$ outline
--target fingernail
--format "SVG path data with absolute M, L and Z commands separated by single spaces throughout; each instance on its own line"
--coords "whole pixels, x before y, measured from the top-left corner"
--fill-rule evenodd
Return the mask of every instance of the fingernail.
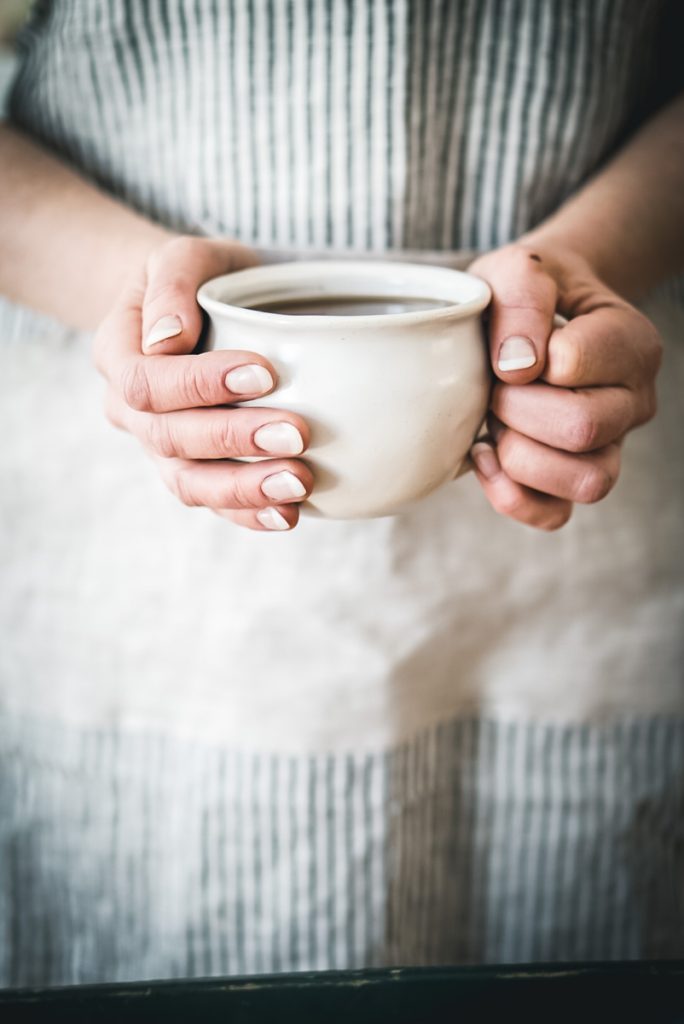
M 306 493 L 306 489 L 300 480 L 292 473 L 288 471 L 283 471 L 266 477 L 261 484 L 261 490 L 268 497 L 277 501 L 284 501 L 303 497 Z
M 485 442 L 477 442 L 472 448 L 470 454 L 475 464 L 478 471 L 488 480 L 494 478 L 500 471 L 500 466 L 498 458 L 495 451 L 492 446 Z
M 256 517 L 263 527 L 270 530 L 287 530 L 290 528 L 287 521 L 277 509 L 269 507 L 257 511 Z
M 304 449 L 304 443 L 301 435 L 295 426 L 287 422 L 276 422 L 267 424 L 259 428 L 255 433 L 253 438 L 255 445 L 265 452 L 272 454 L 295 455 L 300 454 Z
M 262 394 L 272 389 L 274 385 L 273 377 L 265 367 L 257 364 L 248 364 L 234 369 L 226 375 L 225 382 L 228 389 L 235 394 Z
M 146 351 L 155 345 L 176 336 L 182 332 L 183 326 L 180 318 L 176 315 L 168 315 L 160 318 L 153 326 L 148 333 L 143 343 L 143 350 Z
M 535 364 L 537 360 L 535 348 L 531 340 L 523 336 L 511 336 L 504 340 L 500 349 L 498 359 L 498 369 L 504 372 L 529 368 Z

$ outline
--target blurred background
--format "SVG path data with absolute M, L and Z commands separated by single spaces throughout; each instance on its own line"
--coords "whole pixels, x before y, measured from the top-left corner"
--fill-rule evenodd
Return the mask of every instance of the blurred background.
M 4 114 L 6 96 L 13 73 L 14 65 L 14 45 L 17 33 L 26 16 L 31 5 L 31 0 L 1 0 L 0 5 L 0 111 Z

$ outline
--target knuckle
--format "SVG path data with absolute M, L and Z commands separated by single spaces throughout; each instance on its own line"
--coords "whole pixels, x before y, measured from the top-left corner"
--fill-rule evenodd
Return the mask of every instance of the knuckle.
M 202 239 L 189 235 L 182 235 L 171 240 L 166 247 L 165 252 L 181 263 L 191 263 L 202 257 L 206 249 L 206 241 Z
M 584 469 L 575 486 L 575 500 L 583 504 L 593 504 L 603 499 L 610 491 L 614 482 L 613 476 L 605 467 L 594 465 L 588 465 Z
M 165 312 L 186 304 L 190 297 L 194 302 L 194 293 L 197 285 L 196 276 L 196 268 L 206 257 L 207 240 L 182 235 L 170 241 L 152 255 L 148 265 L 148 284 L 145 299 L 146 317 L 155 316 L 150 310 L 157 306 Z
M 237 456 L 244 455 L 248 447 L 236 422 L 232 417 L 216 419 L 211 425 L 209 441 L 213 450 L 224 453 L 228 456 Z
M 577 409 L 569 422 L 567 428 L 567 443 L 570 451 L 579 452 L 586 452 L 591 451 L 596 447 L 599 434 L 600 426 L 595 416 L 588 409 Z
M 647 320 L 648 328 L 644 345 L 646 367 L 648 372 L 655 377 L 662 363 L 664 352 L 664 347 L 662 339 L 659 333 L 653 324 Z
M 120 383 L 120 392 L 126 404 L 131 408 L 137 411 L 146 412 L 152 411 L 153 403 L 150 382 L 146 364 L 143 359 L 134 359 L 127 363 L 122 371 Z
M 255 501 L 252 493 L 243 475 L 238 467 L 234 473 L 230 490 L 230 501 L 225 503 L 235 508 L 242 509 L 250 509 L 258 506 L 259 502 Z M 265 504 L 267 500 L 265 496 L 260 504 Z
M 499 305 L 504 309 L 510 311 L 518 311 L 536 313 L 543 315 L 547 314 L 547 310 L 545 304 L 540 298 L 537 292 L 533 292 L 528 289 L 519 288 L 514 290 L 508 290 L 499 297 Z
M 187 507 L 196 507 L 201 504 L 196 499 L 193 493 L 192 484 L 192 479 L 190 471 L 184 468 L 178 468 L 172 475 L 170 479 L 170 485 L 173 492 L 178 499 Z
M 148 439 L 150 445 L 156 453 L 165 458 L 171 458 L 177 456 L 179 453 L 171 425 L 169 417 L 162 415 L 151 415 L 148 421 L 147 429 Z
M 191 236 L 184 235 L 172 239 L 153 253 L 148 266 L 149 274 L 153 288 L 150 294 L 156 297 L 163 288 L 171 284 L 176 278 L 183 280 L 183 273 L 174 268 L 190 266 L 197 260 L 206 244 L 203 240 Z M 159 289 L 154 287 L 154 280 L 158 279 Z
M 640 381 L 646 380 L 650 381 L 654 380 L 661 366 L 664 353 L 664 347 L 662 338 L 656 326 L 647 316 L 629 306 L 630 318 L 629 327 L 633 335 L 636 331 L 638 342 L 634 349 L 636 355 L 635 378 Z
M 150 284 L 146 300 L 146 307 L 160 307 L 165 310 L 174 309 L 187 299 L 189 284 L 187 277 L 178 271 L 171 276 Z
M 214 405 L 216 387 L 213 375 L 202 365 L 200 360 L 196 360 L 183 368 L 180 380 L 180 390 L 183 402 L 189 407 Z
M 641 425 L 647 423 L 655 417 L 657 410 L 657 396 L 655 388 L 651 387 L 646 390 L 643 396 L 640 410 L 637 421 L 637 425 Z
M 500 464 L 505 473 L 513 479 L 517 479 L 525 465 L 525 453 L 518 437 L 510 430 L 503 430 L 497 440 L 496 449 Z
M 652 420 L 656 414 L 658 406 L 656 388 L 652 385 L 641 388 L 636 394 L 633 399 L 632 413 L 628 427 L 629 428 L 642 426 Z

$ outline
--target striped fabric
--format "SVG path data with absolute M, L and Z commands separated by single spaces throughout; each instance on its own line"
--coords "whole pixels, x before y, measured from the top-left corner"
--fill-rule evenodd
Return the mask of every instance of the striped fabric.
M 654 53 L 665 0 L 438 0 L 203 0 L 197 4 L 179 0 L 41 0 L 23 41 L 25 56 L 11 105 L 12 116 L 123 198 L 161 220 L 194 230 L 228 234 L 259 245 L 286 248 L 383 249 L 387 248 L 482 249 L 508 241 L 555 208 L 618 142 L 642 106 L 653 77 Z
M 7 637 L 0 651 L 0 984 L 18 985 L 405 963 L 511 961 L 684 955 L 684 727 L 676 644 L 660 634 L 676 614 L 677 561 L 661 550 L 682 522 L 673 504 L 661 511 L 649 470 L 677 486 L 665 443 L 678 435 L 669 422 L 654 450 L 637 440 L 628 514 L 571 524 L 559 539 L 506 533 L 466 491 L 457 516 L 443 494 L 400 520 L 295 530 L 272 577 L 262 537 L 231 540 L 217 526 L 169 512 L 121 439 L 105 441 L 82 340 L 6 306 L 0 307 L 0 341 L 14 357 L 2 435 L 13 442 L 3 515 L 22 539 L 2 555 L 12 583 L 0 605 Z M 648 103 L 664 0 L 37 0 L 9 109 L 14 119 L 128 203 L 171 225 L 282 249 L 481 249 L 507 241 L 550 211 L 607 157 Z M 181 739 L 174 728 L 130 728 L 137 712 L 177 702 L 194 726 L 223 698 L 214 720 L 227 721 L 241 672 L 254 684 L 248 708 L 286 710 L 303 651 L 309 654 L 315 683 L 300 696 L 321 736 L 336 736 L 337 752 L 287 756 L 265 753 L 256 730 L 243 730 L 255 748 L 248 754 L 214 738 Z M 404 731 L 386 750 L 345 755 L 373 715 Z M 233 674 L 226 669 L 226 578 L 248 581 L 230 638 Z M 625 693 L 638 696 L 629 715 L 616 715 L 615 687 L 602 704 L 594 678 L 610 683 L 629 675 L 629 661 L 637 665 Z M 278 613 L 304 577 L 310 615 L 306 633 Z M 100 726 L 65 724 L 56 709 L 82 710 L 90 695 Z M 564 724 L 543 721 L 567 695 L 579 694 Z M 660 533 L 647 550 L 632 542 L 658 516 Z M 33 451 L 47 451 L 44 477 L 34 475 Z M 503 628 L 497 649 L 482 608 Z M 597 612 L 582 605 L 590 587 L 603 603 Z M 483 550 L 497 566 L 498 577 L 480 568 Z M 275 682 L 269 643 L 280 652 Z M 612 558 L 625 572 L 618 588 Z M 618 651 L 617 625 L 629 635 Z M 665 381 L 675 391 L 680 369 Z
M 0 897 L 0 981 L 16 985 L 424 963 L 684 956 L 684 723 L 653 719 L 598 727 L 534 726 L 465 720 L 431 730 L 391 754 L 307 759 L 247 756 L 162 738 L 64 729 L 56 740 L 53 725 L 31 723 L 0 743 L 0 847 L 3 851 Z

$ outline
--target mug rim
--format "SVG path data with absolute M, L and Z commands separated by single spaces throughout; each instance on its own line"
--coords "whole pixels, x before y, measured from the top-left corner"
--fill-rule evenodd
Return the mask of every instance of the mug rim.
M 432 264 L 367 259 L 331 260 L 322 259 L 266 264 L 217 276 L 203 283 L 197 293 L 197 301 L 206 312 L 214 316 L 223 316 L 228 309 L 231 315 L 252 323 L 291 325 L 296 321 L 302 328 L 309 326 L 321 329 L 340 326 L 340 321 L 353 322 L 354 328 L 407 325 L 437 321 L 446 318 L 453 320 L 465 319 L 483 311 L 491 300 L 491 289 L 483 279 L 470 273 Z M 466 281 L 472 296 L 465 299 L 455 299 L 452 304 L 429 309 L 396 313 L 377 313 L 356 315 L 349 317 L 332 314 L 299 314 L 277 313 L 256 309 L 217 298 L 214 292 L 225 283 L 236 286 L 238 296 L 241 287 L 258 284 L 261 278 L 268 278 L 263 284 L 275 287 L 306 280 L 308 275 L 317 274 L 332 279 L 345 272 L 358 275 L 363 279 L 371 274 L 406 275 L 407 281 L 411 277 L 439 279 L 447 290 L 446 282 L 462 289 Z M 312 288 L 307 297 L 325 297 L 326 292 Z M 434 294 L 424 294 L 425 299 L 440 297 Z M 369 293 L 373 294 L 372 287 L 369 283 Z

